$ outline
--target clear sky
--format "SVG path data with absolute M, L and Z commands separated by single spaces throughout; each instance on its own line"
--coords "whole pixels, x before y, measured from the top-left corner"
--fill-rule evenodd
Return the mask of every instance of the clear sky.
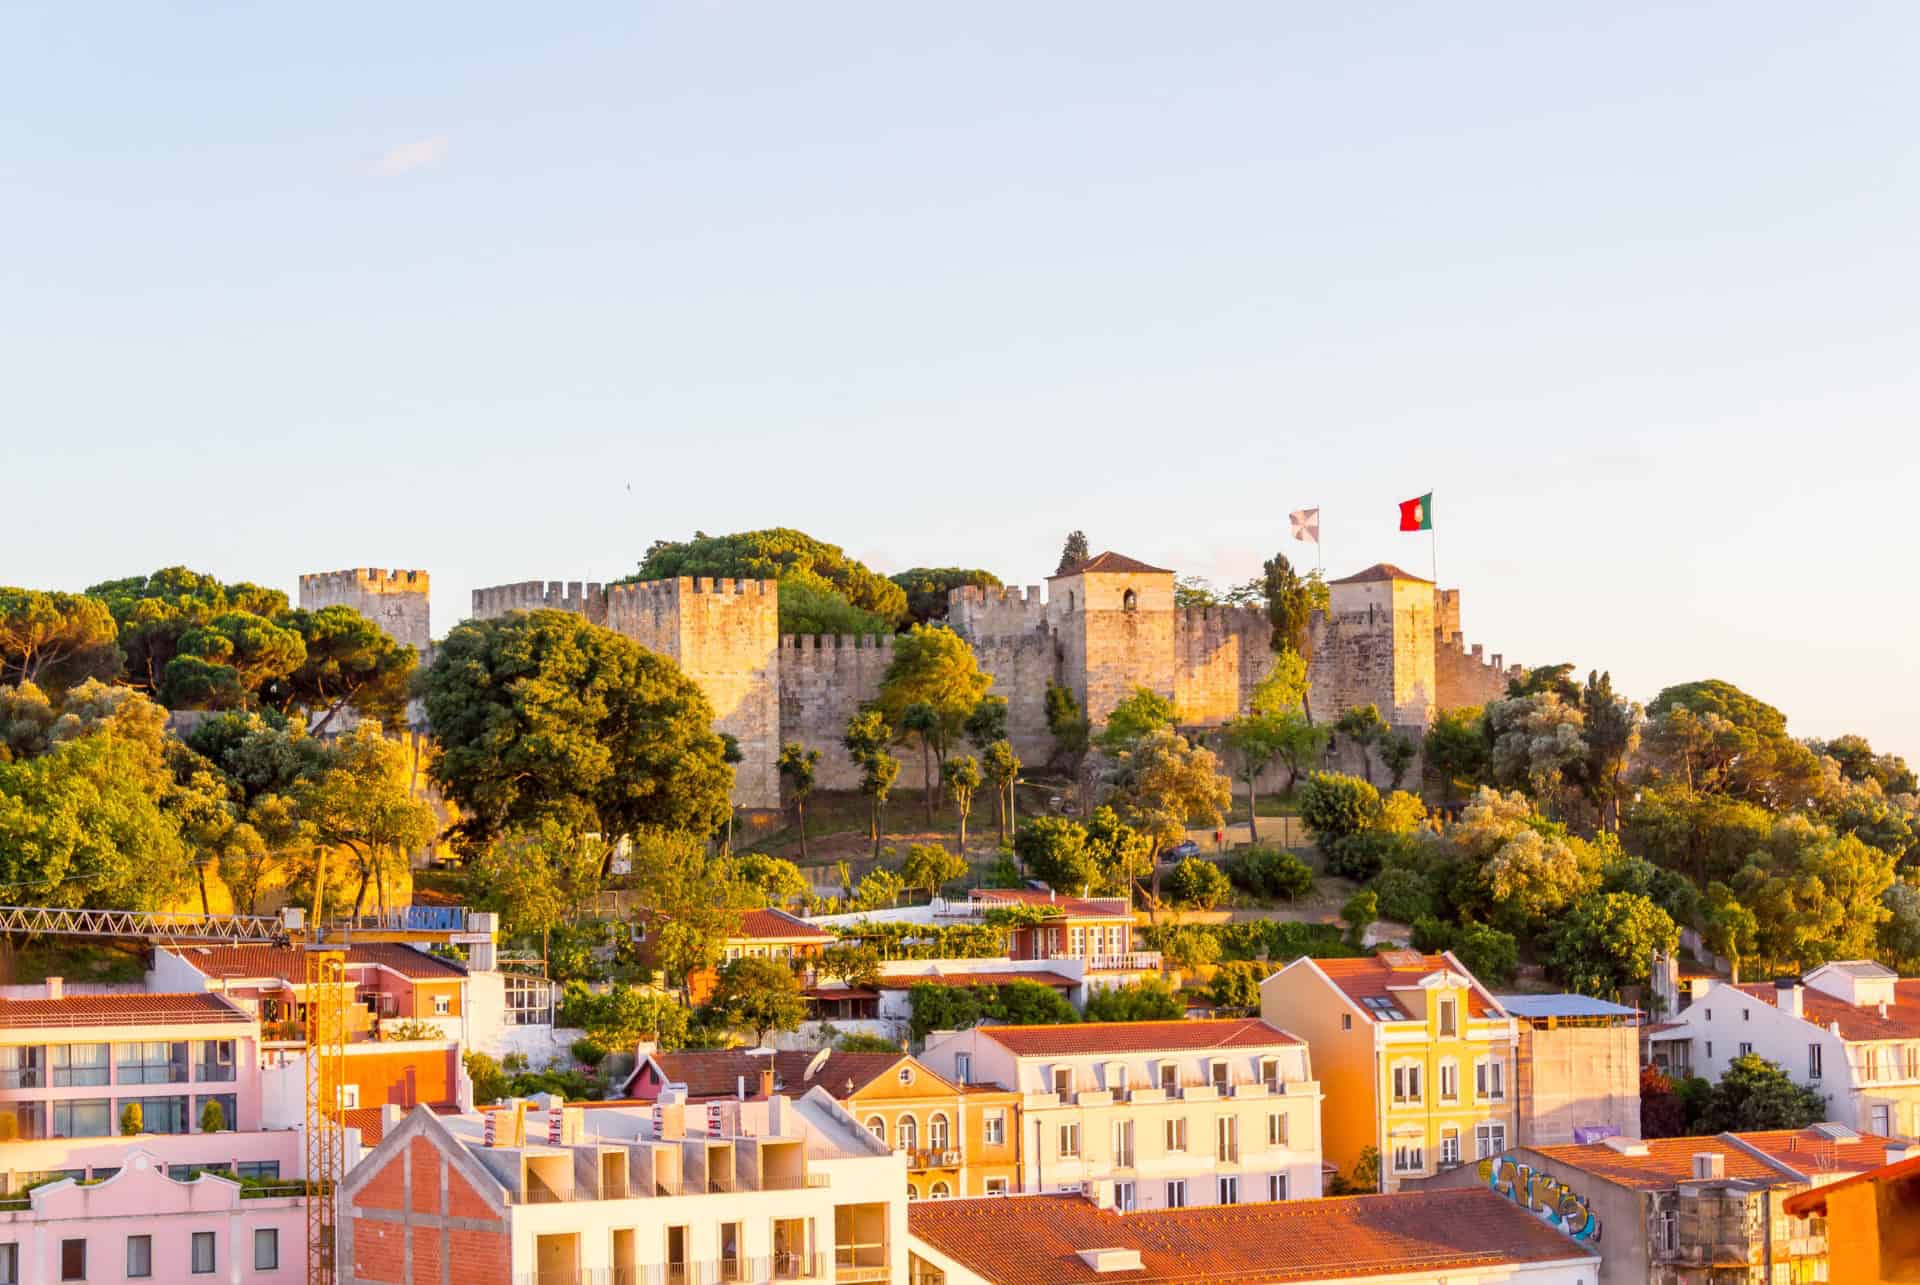
M 1670 682 L 1717 675 L 1782 706 L 1802 735 L 1855 731 L 1920 758 L 1915 434 L 1920 375 L 1919 11 L 1910 3 L 1473 4 L 767 3 L 4 6 L 0 22 L 0 581 L 66 589 L 174 563 L 293 589 L 299 572 L 369 564 L 430 569 L 437 633 L 461 617 L 476 585 L 626 574 L 652 539 L 780 524 L 805 528 L 889 572 L 918 564 L 984 565 L 1015 584 L 1041 581 L 1071 526 L 1104 548 L 1229 582 L 1285 543 L 1287 509 L 1320 504 L 1331 575 L 1387 559 L 1424 574 L 1428 541 L 1394 532 L 1396 501 L 1433 489 L 1441 580 L 1464 588 L 1467 635 L 1516 661 L 1602 667 L 1642 700 Z

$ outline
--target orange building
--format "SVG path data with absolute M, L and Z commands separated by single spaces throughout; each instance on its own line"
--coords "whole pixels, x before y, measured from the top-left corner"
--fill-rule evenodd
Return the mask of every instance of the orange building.
M 1920 1155 L 1915 1155 L 1787 1198 L 1784 1210 L 1794 1217 L 1825 1220 L 1830 1281 L 1869 1285 L 1913 1285 L 1920 1280 Z M 1898 1154 L 1906 1157 L 1908 1149 L 1902 1146 Z

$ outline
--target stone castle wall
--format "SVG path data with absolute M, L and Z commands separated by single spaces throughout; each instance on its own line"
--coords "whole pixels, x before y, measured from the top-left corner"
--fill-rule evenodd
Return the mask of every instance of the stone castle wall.
M 1274 656 L 1271 650 L 1272 627 L 1263 609 L 1218 607 L 1175 610 L 1175 640 L 1174 700 L 1184 723 L 1214 726 L 1234 718 L 1247 709 L 1252 690 L 1271 671 Z
M 784 635 L 779 640 L 777 664 L 781 740 L 796 741 L 821 753 L 815 776 L 816 789 L 854 789 L 861 775 L 841 744 L 847 724 L 863 704 L 875 699 L 894 652 L 892 637 L 852 636 Z M 923 788 L 923 755 L 917 752 L 898 752 L 902 769 L 895 788 Z
M 949 591 L 948 625 L 971 639 L 1017 636 L 1047 627 L 1047 606 L 1040 586 L 1028 586 L 1023 590 L 1010 586 L 995 588 L 964 586 Z
M 1054 638 L 1043 629 L 1033 629 L 1021 634 L 982 639 L 973 644 L 982 670 L 995 678 L 987 693 L 1008 701 L 1008 738 L 1024 767 L 1036 769 L 1052 757 L 1055 745 L 1046 723 L 1045 695 L 1048 684 L 1057 680 L 1057 650 Z
M 1527 670 L 1521 665 L 1505 666 L 1503 656 L 1495 654 L 1489 659 L 1483 658 L 1483 646 L 1474 644 L 1468 649 L 1458 631 L 1435 640 L 1435 672 L 1439 709 L 1448 710 L 1469 706 L 1484 706 L 1488 701 L 1505 698 L 1508 681 L 1524 679 Z
M 311 610 L 338 605 L 351 607 L 375 622 L 396 641 L 413 647 L 424 656 L 432 645 L 429 606 L 430 575 L 426 570 L 356 568 L 345 570 L 300 575 L 298 585 L 298 606 Z
M 513 584 L 474 590 L 472 594 L 472 618 L 481 620 L 497 618 L 515 610 L 527 611 L 549 609 L 584 615 L 591 623 L 604 626 L 606 622 L 606 592 L 601 584 L 592 582 L 528 581 Z

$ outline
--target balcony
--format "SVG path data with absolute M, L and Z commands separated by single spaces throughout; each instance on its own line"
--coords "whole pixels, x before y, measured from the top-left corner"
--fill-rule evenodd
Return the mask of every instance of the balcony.
M 771 1281 L 826 1280 L 826 1267 L 824 1254 L 777 1253 L 770 1256 L 724 1260 L 595 1269 L 576 1269 L 514 1274 L 510 1285 L 724 1285 L 734 1282 L 749 1285 Z M 884 1271 L 877 1277 L 837 1277 L 841 1281 L 862 1280 L 885 1281 Z
M 885 1244 L 842 1244 L 835 1249 L 835 1281 L 848 1285 L 858 1282 L 887 1282 L 890 1278 L 889 1256 Z
M 1132 951 L 1114 954 L 1093 954 L 1084 957 L 1084 965 L 1087 972 L 1160 972 L 1162 968 L 1162 953 L 1157 951 Z
M 916 1171 L 960 1167 L 963 1163 L 962 1152 L 957 1148 L 928 1148 L 906 1149 L 909 1171 Z

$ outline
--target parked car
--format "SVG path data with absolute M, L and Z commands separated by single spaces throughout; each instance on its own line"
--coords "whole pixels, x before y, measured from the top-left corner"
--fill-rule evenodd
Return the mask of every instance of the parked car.
M 1164 855 L 1166 860 L 1176 862 L 1187 858 L 1199 856 L 1201 850 L 1200 844 L 1192 840 L 1186 840 L 1167 850 Z

